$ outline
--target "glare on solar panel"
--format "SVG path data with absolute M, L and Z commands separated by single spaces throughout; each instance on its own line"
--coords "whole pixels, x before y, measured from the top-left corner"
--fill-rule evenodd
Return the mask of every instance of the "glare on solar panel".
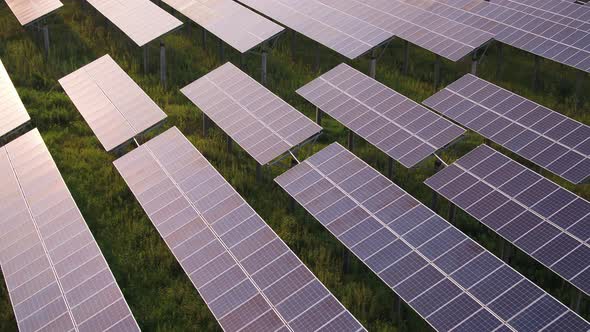
M 573 183 L 584 183 L 590 176 L 590 127 L 560 114 L 475 76 L 468 74 L 426 100 L 423 103 L 444 115 L 546 169 Z
M 0 149 L 0 238 L 0 264 L 20 331 L 52 330 L 57 331 L 100 331 L 113 330 L 140 331 L 138 326 L 99 248 L 75 203 L 38 131 L 35 129 L 13 141 Z
M 167 4 L 210 32 L 243 54 L 248 51 L 283 31 L 282 27 L 232 0 L 189 0 L 180 2 L 175 0 L 162 0 Z
M 343 147 L 335 142 L 274 180 L 347 247 L 434 328 L 439 331 L 496 331 L 509 328 L 519 331 L 539 330 L 543 328 L 554 330 L 562 326 L 570 326 L 571 331 L 588 331 L 590 324 L 486 250 Z M 534 319 L 539 313 L 547 319 Z
M 50 13 L 63 6 L 62 2 L 58 0 L 6 0 L 7 4 L 16 17 L 20 24 L 24 26 L 44 17 Z
M 6 135 L 30 121 L 30 118 L 13 84 L 1 60 L 0 61 L 0 138 Z
M 158 38 L 182 25 L 182 22 L 159 7 L 150 0 L 127 0 L 123 1 L 113 0 L 85 0 L 121 30 L 139 46 L 143 46 L 153 40 Z
M 111 151 L 166 119 L 166 115 L 159 107 L 117 64 L 109 55 L 106 55 L 60 79 L 60 83 L 79 111 L 107 151 Z
M 177 128 L 172 128 L 114 162 L 116 167 L 124 179 L 222 327 L 225 331 L 252 330 L 278 330 L 282 327 L 294 331 L 315 331 L 321 329 L 339 331 L 365 331 L 360 324 L 321 283 L 250 206 L 225 180 Z
M 232 64 L 228 62 L 180 90 L 188 98 L 257 161 L 261 165 L 265 165 L 319 133 L 322 128 L 299 112 Z
M 345 64 L 340 65 L 301 88 L 296 92 L 320 109 L 375 146 L 406 167 L 412 167 L 438 150 L 456 140 L 466 131 L 462 128 L 439 116 L 413 101 Z
M 477 219 L 529 255 L 587 294 L 590 290 L 589 276 L 590 272 L 590 248 L 587 242 L 590 238 L 590 202 L 561 187 L 487 146 L 483 145 L 466 155 L 450 166 L 426 180 L 426 184 Z

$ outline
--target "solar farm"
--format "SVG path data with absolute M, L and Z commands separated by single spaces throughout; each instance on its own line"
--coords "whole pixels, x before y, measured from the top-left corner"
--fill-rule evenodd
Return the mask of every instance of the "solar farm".
M 0 2 L 0 331 L 396 331 L 554 331 L 590 331 L 590 4 L 565 0 L 281 0 L 8 0 Z

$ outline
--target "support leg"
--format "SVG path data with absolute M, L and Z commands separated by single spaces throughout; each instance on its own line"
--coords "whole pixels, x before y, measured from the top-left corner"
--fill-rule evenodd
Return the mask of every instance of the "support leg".
M 259 183 L 261 182 L 262 178 L 262 166 L 258 163 L 256 161 L 256 182 Z
M 343 248 L 343 271 L 344 273 L 348 273 L 350 268 L 350 254 L 348 249 L 347 248 Z
M 49 29 L 47 24 L 45 22 L 42 29 L 43 33 L 44 46 L 46 59 L 47 58 L 49 57 L 50 42 L 49 35 Z
M 207 137 L 208 133 L 208 118 L 203 112 L 202 115 L 202 125 L 203 137 Z
M 352 130 L 348 130 L 347 145 L 348 150 L 352 152 L 353 152 L 354 148 L 354 133 Z
M 438 87 L 440 83 L 440 79 L 441 63 L 441 57 L 438 55 L 436 55 L 434 70 L 434 88 L 435 90 L 439 88 Z
M 456 223 L 455 222 L 456 214 L 456 206 L 452 203 L 451 202 L 449 208 L 448 221 L 452 224 Z
M 240 56 L 240 68 L 243 70 L 245 70 L 246 65 L 246 61 L 245 56 L 247 56 L 243 53 L 241 53 Z
M 396 321 L 398 326 L 398 330 L 401 330 L 402 322 L 402 306 L 401 299 L 398 295 L 394 295 L 394 321 Z
M 387 175 L 389 179 L 393 181 L 394 177 L 394 162 L 393 158 L 389 157 L 388 158 L 388 168 Z
M 477 51 L 478 50 L 474 50 L 472 54 L 471 70 L 471 74 L 477 76 L 478 57 Z
M 320 60 L 321 62 L 320 55 L 320 48 L 318 47 L 316 47 L 315 58 L 315 71 L 318 72 L 320 71 Z
M 220 61 L 223 63 L 225 60 L 225 53 L 223 41 L 220 38 L 218 41 L 219 55 Z
M 261 59 L 261 84 L 266 86 L 267 82 L 267 52 L 265 47 L 262 52 Z
M 408 41 L 405 41 L 404 44 L 404 51 L 403 70 L 403 74 L 406 75 L 408 74 L 409 68 L 409 52 L 410 46 Z
M 289 211 L 292 213 L 296 212 L 295 211 L 295 206 L 296 202 L 294 198 L 293 197 L 289 195 Z M 296 159 L 293 156 L 291 159 L 291 168 L 295 167 L 298 164 Z
M 573 307 L 572 309 L 577 313 L 580 314 L 581 310 L 581 305 L 583 294 L 580 290 L 576 289 L 576 293 L 577 293 L 574 300 Z
M 541 59 L 539 56 L 535 55 L 534 58 L 534 64 L 533 83 L 533 91 L 537 91 L 539 89 L 540 83 L 540 79 L 539 77 L 540 73 L 540 69 Z
M 228 135 L 226 133 L 227 150 L 227 152 L 231 154 L 232 152 L 233 142 L 232 138 Z
M 316 110 L 315 121 L 316 123 L 321 126 L 322 118 L 322 116 L 323 112 L 317 107 L 316 106 Z
M 376 64 L 377 60 L 376 53 L 376 49 L 373 49 L 371 56 L 369 70 L 369 76 L 374 79 L 375 79 L 376 75 Z
M 166 50 L 165 45 L 163 41 L 160 41 L 160 77 L 161 83 L 164 88 L 166 88 L 167 84 L 167 80 L 166 59 Z

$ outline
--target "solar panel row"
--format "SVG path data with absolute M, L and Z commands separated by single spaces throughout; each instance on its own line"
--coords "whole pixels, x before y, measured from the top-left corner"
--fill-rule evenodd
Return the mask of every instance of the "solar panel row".
M 590 290 L 590 248 L 588 242 L 590 238 L 590 203 L 487 146 L 482 145 L 442 171 L 427 180 L 426 184 L 528 254 L 552 270 L 587 294 Z
M 305 266 L 288 247 L 211 165 L 203 156 L 176 128 L 172 128 L 116 161 L 115 165 L 163 238 L 224 330 L 229 331 L 247 330 L 252 331 L 318 331 L 359 331 L 364 330 L 356 320 Z
M 335 142 L 274 180 L 293 197 L 431 325 L 438 331 L 502 331 L 510 329 L 518 331 L 560 330 L 587 331 L 590 325 L 555 299 L 511 268 L 361 160 Z
M 121 145 L 164 120 L 166 115 L 150 98 L 117 64 L 108 54 L 58 80 L 63 88 L 100 141 L 106 151 L 110 151 Z
M 63 6 L 62 2 L 58 0 L 39 0 L 35 1 L 31 0 L 6 0 L 7 4 L 19 22 L 23 26 L 29 24 L 43 17 L 57 9 Z
M 36 129 L 5 145 L 0 152 L 0 264 L 20 331 L 139 331 L 137 324 L 98 246 L 77 207 L 39 133 Z
M 352 4 L 351 0 L 342 0 L 328 5 L 316 0 L 301 0 L 295 1 L 273 0 L 237 0 L 245 5 L 265 15 L 299 33 L 345 56 L 350 59 L 354 59 L 364 54 L 392 37 L 392 34 L 331 6 L 340 2 L 347 4 Z
M 448 117 L 488 138 L 527 159 L 573 183 L 580 183 L 586 181 L 590 175 L 590 127 L 474 76 L 468 74 L 426 100 L 423 103 Z
M 149 0 L 127 0 L 123 1 L 113 0 L 87 0 L 91 5 L 122 31 L 139 46 L 143 46 L 153 40 L 181 26 L 183 23 L 159 7 Z
M 13 84 L 1 60 L 0 61 L 0 138 L 14 130 L 30 121 L 30 118 Z
M 164 0 L 164 2 L 209 31 L 240 52 L 244 53 L 255 47 L 283 31 L 282 27 L 235 2 L 232 0 Z
M 260 164 L 265 165 L 320 132 L 322 128 L 299 112 L 235 66 L 228 62 L 180 90 L 186 96 Z
M 414 166 L 437 150 L 447 145 L 460 137 L 465 130 L 373 79 L 345 64 L 340 65 L 301 88 L 297 92 L 320 109 L 408 168 Z
M 590 52 L 588 41 L 588 33 L 562 23 L 549 21 L 548 19 L 486 1 L 474 0 L 436 0 L 432 2 L 425 0 L 424 4 L 431 11 L 464 24 L 492 33 L 498 41 L 569 66 L 585 71 L 590 73 Z

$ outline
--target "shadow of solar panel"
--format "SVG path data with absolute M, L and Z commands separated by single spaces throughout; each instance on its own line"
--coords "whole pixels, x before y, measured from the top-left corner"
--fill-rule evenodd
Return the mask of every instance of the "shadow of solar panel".
M 30 118 L 7 72 L 1 60 L 0 61 L 0 138 L 29 122 Z
M 472 75 L 467 74 L 436 94 L 425 100 L 424 104 L 527 159 L 573 183 L 581 183 L 587 181 L 590 176 L 590 127 L 584 124 L 562 115 Z
M 128 36 L 134 42 L 140 47 L 181 26 L 182 22 L 159 7 L 150 0 L 127 0 L 123 2 L 110 0 L 86 0 L 91 5 Z
M 245 7 L 231 0 L 210 0 L 202 1 L 192 0 L 180 2 L 173 0 L 164 0 L 163 2 L 167 4 L 184 15 L 240 52 L 244 53 L 248 51 L 283 31 L 282 27 Z
M 164 120 L 167 116 L 159 107 L 117 64 L 109 55 L 106 55 L 60 79 L 59 81 L 63 88 L 102 144 L 106 151 L 113 150 Z
M 54 11 L 63 6 L 62 2 L 58 0 L 45 0 L 41 1 L 21 0 L 6 0 L 7 4 L 21 25 L 24 26 L 33 22 L 49 14 Z
M 275 179 L 280 186 L 318 220 L 437 331 L 464 330 L 492 331 L 501 326 L 524 331 L 523 326 L 516 326 L 524 322 L 522 310 L 552 297 L 507 265 L 358 158 L 335 142 Z M 572 325 L 576 331 L 585 331 L 590 325 L 562 304 L 549 310 L 567 313 L 553 322 L 547 321 L 543 325 L 551 330 L 553 326 Z M 530 299 L 523 307 L 516 304 L 503 305 L 510 297 L 525 288 Z M 349 186 L 350 182 L 361 185 Z
M 250 330 L 276 330 L 287 328 L 294 331 L 312 331 L 337 327 L 342 331 L 365 331 L 360 324 L 321 283 L 274 232 L 224 179 L 192 144 L 174 127 L 117 160 L 114 164 L 136 197 L 148 216 L 223 329 L 227 331 Z
M 427 185 L 460 207 L 487 226 L 587 294 L 589 285 L 573 281 L 590 267 L 590 248 L 587 242 L 590 236 L 586 230 L 590 222 L 590 203 L 537 174 L 489 147 L 482 145 L 458 160 L 453 164 L 425 181 Z M 468 177 L 472 180 L 467 183 L 460 179 Z M 486 187 L 486 192 L 480 192 L 479 187 Z M 464 199 L 471 194 L 476 198 Z M 498 170 L 490 173 L 491 168 Z
M 111 330 L 140 331 L 138 326 L 99 248 L 76 205 L 38 131 L 34 129 L 0 149 L 0 195 L 2 199 L 0 203 L 0 263 L 19 330 L 24 331 L 52 330 L 59 331 L 102 331 Z
M 261 165 L 265 165 L 321 132 L 322 128 L 229 62 L 181 89 L 182 93 L 188 98 Z
M 465 130 L 414 102 L 402 95 L 361 73 L 346 64 L 341 64 L 330 71 L 297 90 L 298 93 L 326 113 L 406 167 L 412 167 L 438 150 L 450 144 L 461 136 Z

